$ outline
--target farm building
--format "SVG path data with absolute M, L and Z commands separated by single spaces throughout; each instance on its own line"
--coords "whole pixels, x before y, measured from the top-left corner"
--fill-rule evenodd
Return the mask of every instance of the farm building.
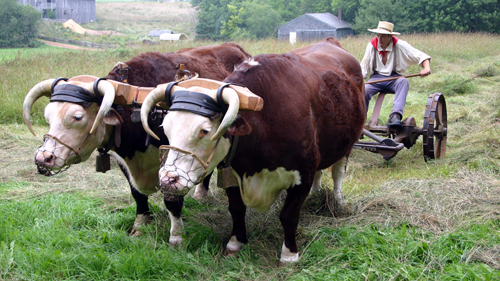
M 64 21 L 71 19 L 76 22 L 79 23 L 91 22 L 96 20 L 95 0 L 18 0 L 18 3 L 24 5 L 31 5 L 36 9 L 41 12 L 43 17 L 47 17 L 51 12 L 55 12 L 55 19 Z
M 148 34 L 149 37 L 159 37 L 163 34 L 173 34 L 173 31 L 169 30 L 161 30 L 157 29 L 159 30 L 151 30 Z
M 161 34 L 159 39 L 163 41 L 175 41 L 188 40 L 188 38 L 184 33 L 174 34 L 162 33 L 164 34 Z
M 289 40 L 292 44 L 296 42 L 296 40 L 305 41 L 311 41 L 323 39 L 329 36 L 332 36 L 338 39 L 352 35 L 353 35 L 353 30 L 348 23 L 342 20 L 341 17 L 338 17 L 330 13 L 307 13 L 284 24 L 278 27 L 278 40 Z M 341 15 L 340 11 L 338 15 Z

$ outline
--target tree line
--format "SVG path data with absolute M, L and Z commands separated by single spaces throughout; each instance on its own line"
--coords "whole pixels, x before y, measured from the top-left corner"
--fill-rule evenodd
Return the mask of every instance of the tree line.
M 338 10 L 342 10 L 342 19 L 350 23 L 356 34 L 367 33 L 367 28 L 375 28 L 381 19 L 395 23 L 396 31 L 403 33 L 440 32 L 481 32 L 500 33 L 500 0 L 191 0 L 192 5 L 199 11 L 196 28 L 196 39 L 218 40 L 259 39 L 277 36 L 277 29 L 280 25 L 306 13 L 320 13 L 329 12 L 337 16 Z M 29 5 L 19 5 L 16 0 L 0 0 L 0 47 L 33 47 L 37 45 L 36 38 L 41 14 Z
M 338 10 L 342 10 L 342 19 L 350 23 L 356 33 L 368 33 L 367 28 L 375 28 L 380 20 L 390 21 L 395 24 L 395 30 L 402 33 L 443 32 L 481 32 L 500 33 L 500 0 L 191 0 L 192 5 L 199 10 L 198 21 L 196 28 L 197 38 L 214 40 L 251 38 L 258 39 L 277 36 L 277 29 L 280 25 L 306 13 L 320 13 L 329 12 L 338 16 Z
M 40 44 L 36 39 L 38 32 L 39 24 L 41 21 L 41 14 L 36 9 L 29 5 L 26 6 L 18 4 L 16 0 L 0 0 L 0 48 L 13 47 L 35 47 Z

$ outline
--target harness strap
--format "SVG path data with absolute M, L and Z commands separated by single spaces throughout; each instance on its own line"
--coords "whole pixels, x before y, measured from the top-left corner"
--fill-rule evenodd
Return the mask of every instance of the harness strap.
M 59 77 L 60 78 L 56 78 L 52 84 L 51 87 L 51 93 L 54 93 L 54 87 L 62 80 L 67 81 L 68 79 L 69 78 L 65 78 Z
M 58 138 L 54 136 L 49 134 L 45 134 L 44 136 L 44 140 L 46 138 L 51 138 L 55 140 L 59 143 L 65 146 L 72 151 L 73 151 L 78 158 L 77 163 L 81 161 L 80 151 L 81 147 L 90 135 L 91 134 L 87 134 L 86 138 L 85 138 L 77 149 L 75 149 Z
M 103 97 L 99 94 L 98 85 L 101 80 L 105 80 L 108 78 L 98 78 L 98 79 L 94 81 L 93 86 L 94 95 L 98 101 L 98 105 L 101 105 L 102 103 Z
M 217 98 L 217 102 L 219 105 L 219 107 L 223 109 L 223 113 L 227 112 L 228 107 L 223 101 L 222 95 L 223 93 L 224 88 L 230 86 L 230 85 L 234 85 L 244 87 L 243 85 L 234 83 L 228 83 L 224 85 L 223 85 L 218 88 L 216 98 Z
M 180 82 L 178 81 L 174 82 L 170 82 L 167 86 L 165 90 L 165 101 L 168 107 L 172 106 L 171 105 L 171 89 Z
M 220 137 L 216 142 L 216 143 L 206 163 L 207 166 L 205 167 L 208 168 L 208 166 L 210 163 L 214 155 L 216 149 L 219 143 L 220 139 Z M 206 171 L 205 174 L 203 177 L 204 178 L 206 174 Z
M 107 154 L 116 143 L 115 142 L 116 138 L 115 133 L 117 132 L 115 129 L 116 126 L 113 126 L 113 127 L 110 139 L 107 144 L 106 144 L 104 148 L 99 148 L 97 149 L 100 155 Z M 118 146 L 120 145 L 115 145 Z M 119 124 L 118 126 L 120 126 Z
M 163 165 L 166 160 L 167 154 L 163 154 L 162 150 L 173 150 L 190 156 L 197 160 L 203 167 L 205 171 L 204 172 L 203 176 L 201 177 L 202 181 L 205 177 L 208 171 L 208 167 L 215 153 L 215 151 L 219 143 L 220 139 L 219 137 L 207 161 L 206 162 L 202 160 L 199 156 L 192 152 L 168 145 L 162 145 L 159 147 L 160 159 L 161 165 Z
M 223 164 L 220 165 L 220 168 L 225 168 L 229 167 L 234 157 L 238 144 L 239 140 L 239 136 L 233 136 L 231 142 L 231 146 L 228 154 L 224 160 L 223 159 Z

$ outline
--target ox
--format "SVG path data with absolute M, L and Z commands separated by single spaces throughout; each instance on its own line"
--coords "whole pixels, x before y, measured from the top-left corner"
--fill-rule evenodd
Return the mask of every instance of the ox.
M 234 43 L 225 43 L 221 45 L 199 47 L 182 49 L 176 52 L 165 53 L 151 52 L 141 54 L 124 63 L 118 62 L 105 78 L 128 83 L 132 85 L 144 87 L 155 87 L 160 84 L 174 81 L 174 77 L 182 78 L 183 75 L 178 73 L 180 65 L 184 65 L 191 72 L 197 73 L 200 77 L 222 81 L 233 71 L 235 66 L 251 56 L 242 47 Z
M 279 218 L 284 229 L 284 241 L 281 252 L 280 262 L 296 262 L 299 256 L 295 237 L 301 208 L 319 171 L 332 165 L 332 176 L 334 180 L 334 199 L 338 208 L 342 205 L 341 182 L 344 174 L 348 156 L 356 140 L 360 137 L 365 119 L 363 80 L 359 62 L 330 37 L 319 43 L 298 49 L 285 54 L 258 55 L 238 66 L 223 82 L 243 85 L 264 100 L 263 111 L 239 111 L 240 98 L 234 90 L 226 87 L 222 90 L 210 90 L 200 87 L 191 87 L 187 89 L 173 88 L 172 97 L 166 96 L 164 86 L 158 87 L 148 95 L 141 108 L 141 119 L 147 132 L 158 139 L 148 127 L 147 114 L 154 104 L 167 98 L 171 101 L 171 106 L 162 124 L 170 143 L 159 172 L 160 184 L 163 193 L 172 196 L 184 194 L 219 164 L 223 163 L 229 154 L 234 154 L 229 171 L 238 184 L 226 188 L 233 225 L 231 237 L 226 247 L 226 254 L 232 255 L 239 251 L 247 240 L 245 218 L 246 207 L 250 207 L 262 212 L 267 211 L 283 189 L 288 192 Z M 227 111 L 223 108 L 220 115 L 208 117 L 189 110 L 189 98 L 197 100 L 197 96 L 216 105 L 222 100 L 228 105 Z M 239 140 L 236 148 L 230 143 L 237 135 Z
M 72 164 L 86 161 L 95 149 L 109 150 L 127 179 L 137 206 L 136 218 L 131 233 L 134 236 L 140 235 L 139 227 L 147 222 L 150 214 L 148 203 L 148 195 L 157 191 L 156 186 L 158 182 L 157 174 L 160 164 L 158 157 L 158 146 L 169 142 L 160 129 L 161 141 L 147 141 L 148 136 L 140 123 L 132 122 L 133 108 L 114 105 L 114 89 L 108 81 L 100 81 L 97 87 L 73 85 L 69 83 L 61 83 L 54 87 L 54 78 L 35 85 L 26 96 L 23 107 L 23 116 L 30 130 L 34 134 L 29 117 L 32 105 L 43 95 L 52 99 L 45 109 L 45 117 L 50 126 L 49 131 L 45 136 L 44 144 L 38 148 L 35 158 L 36 163 L 41 171 L 62 171 Z M 203 77 L 214 79 L 222 79 L 234 70 L 235 66 L 251 56 L 238 45 L 226 42 L 226 44 L 181 50 L 177 53 L 160 54 L 156 53 L 148 53 L 140 55 L 119 66 L 128 65 L 127 81 L 138 86 L 154 87 L 159 84 L 174 81 L 177 65 L 183 63 Z M 175 201 L 164 200 L 172 220 L 171 243 L 177 243 L 176 233 L 182 230 L 182 220 L 179 214 L 183 204 L 183 198 L 175 198 Z M 106 78 L 123 81 L 122 76 L 116 77 L 116 67 Z

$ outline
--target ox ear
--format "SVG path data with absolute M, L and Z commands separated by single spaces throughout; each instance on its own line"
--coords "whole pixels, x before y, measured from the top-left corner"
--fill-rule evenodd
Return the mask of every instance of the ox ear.
M 239 136 L 247 135 L 251 133 L 252 129 L 248 122 L 242 116 L 238 116 L 227 131 L 230 135 Z
M 123 119 L 122 118 L 118 113 L 117 111 L 112 108 L 111 108 L 105 116 L 103 120 L 104 123 L 108 125 L 112 125 L 115 126 L 119 125 L 123 123 Z

